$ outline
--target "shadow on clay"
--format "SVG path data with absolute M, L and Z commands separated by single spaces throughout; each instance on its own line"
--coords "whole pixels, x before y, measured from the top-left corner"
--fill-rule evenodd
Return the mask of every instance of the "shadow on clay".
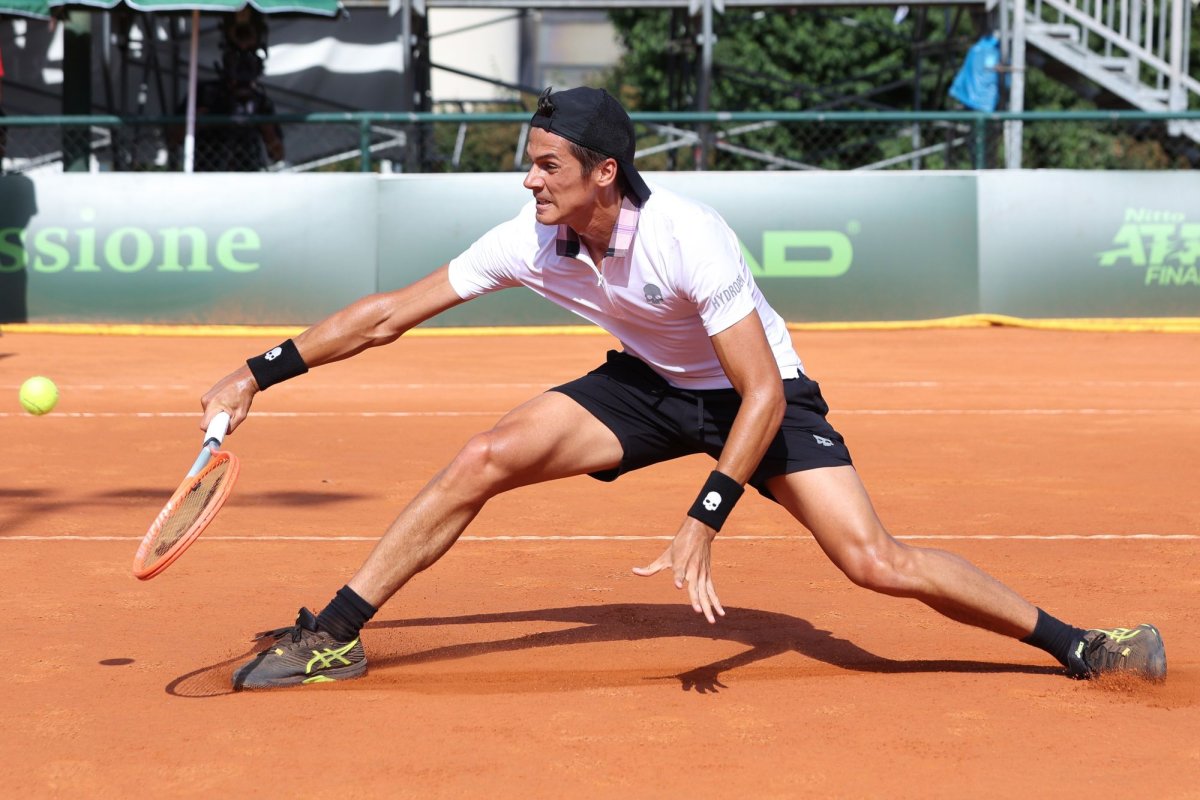
M 999 673 L 1060 674 L 1059 667 L 963 660 L 926 659 L 898 660 L 878 656 L 805 620 L 785 614 L 744 608 L 727 608 L 727 616 L 712 626 L 685 605 L 628 603 L 408 619 L 374 622 L 364 629 L 369 641 L 371 632 L 415 630 L 424 627 L 463 625 L 483 626 L 522 623 L 572 624 L 576 627 L 438 647 L 401 654 L 380 654 L 377 649 L 369 654 L 371 669 L 376 671 L 412 665 L 474 658 L 496 653 L 607 642 L 627 642 L 674 638 L 691 638 L 735 642 L 747 648 L 740 654 L 669 676 L 647 674 L 624 682 L 660 680 L 678 681 L 681 690 L 707 694 L 728 687 L 721 681 L 739 668 L 790 652 L 848 671 L 874 673 Z M 243 654 L 180 676 L 166 685 L 167 694 L 184 697 L 202 697 L 234 693 L 229 679 L 233 669 L 262 647 L 252 647 Z M 381 688 L 369 676 L 364 680 L 335 685 L 342 687 Z M 547 672 L 545 690 L 564 688 Z M 603 669 L 590 661 L 580 672 L 603 673 Z M 445 681 L 473 682 L 474 676 L 446 676 Z

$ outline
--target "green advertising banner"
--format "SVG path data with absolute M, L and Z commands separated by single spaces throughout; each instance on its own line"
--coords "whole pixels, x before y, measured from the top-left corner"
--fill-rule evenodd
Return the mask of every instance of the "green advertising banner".
M 0 321 L 61 321 L 263 324 L 306 324 L 376 288 L 376 180 L 370 175 L 225 175 L 159 176 L 104 174 L 0 177 Z
M 709 204 L 727 219 L 741 241 L 744 256 L 768 299 L 790 321 L 908 320 L 984 312 L 1030 317 L 1200 316 L 1200 178 L 1185 172 L 996 172 L 977 173 L 659 173 L 646 176 L 652 183 Z M 365 294 L 404 286 L 454 257 L 494 225 L 512 217 L 529 198 L 520 173 L 499 174 L 380 176 L 369 174 L 207 174 L 193 175 L 65 174 L 0 176 L 0 321 L 309 324 Z M 428 323 L 432 325 L 520 325 L 578 324 L 582 321 L 526 290 L 515 288 L 466 304 Z
M 774 173 L 650 173 L 646 180 L 709 205 L 724 216 L 741 240 L 744 256 L 770 302 L 789 321 L 919 319 L 978 311 L 975 176 L 949 173 L 896 174 Z M 465 176 L 396 176 L 381 182 L 380 217 L 381 289 L 398 288 L 451 259 L 493 226 L 514 216 L 531 195 L 521 184 L 521 173 Z M 427 324 L 523 324 L 578 323 L 578 319 L 525 290 L 508 290 L 475 301 Z
M 1131 172 L 1013 171 L 980 173 L 980 269 L 984 311 L 1026 317 L 1077 317 L 1200 316 L 1200 174 L 1189 172 Z
M 741 240 L 744 256 L 768 300 L 787 321 L 912 320 L 977 312 L 978 306 L 975 175 L 949 172 L 897 173 L 773 172 L 769 173 L 690 173 L 655 174 L 652 178 L 672 190 L 710 205 L 724 217 Z

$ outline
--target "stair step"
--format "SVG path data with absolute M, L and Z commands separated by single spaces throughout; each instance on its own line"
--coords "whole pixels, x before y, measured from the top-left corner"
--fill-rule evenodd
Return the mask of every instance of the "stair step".
M 1127 57 L 1097 56 L 1094 55 L 1090 60 L 1097 66 L 1107 71 L 1132 75 L 1132 71 L 1134 67 L 1134 60 Z
M 1035 15 L 1026 13 L 1026 31 L 1029 43 L 1076 72 L 1098 83 L 1136 107 L 1149 111 L 1165 111 L 1170 101 L 1170 92 L 1161 86 L 1165 79 L 1152 77 L 1149 83 L 1142 83 L 1142 70 L 1136 57 L 1132 55 L 1121 55 L 1127 52 L 1115 43 L 1107 51 L 1099 36 L 1085 33 L 1081 27 L 1069 22 L 1048 22 Z M 1200 143 L 1200 121 L 1172 123 L 1173 135 L 1183 135 Z M 1186 94 L 1194 99 L 1198 94 L 1190 90 Z M 1095 50 L 1089 48 L 1089 43 L 1098 45 Z
M 1188 121 L 1188 122 L 1181 121 L 1179 122 L 1168 123 L 1168 135 L 1175 136 L 1185 136 L 1197 142 L 1200 142 L 1200 124 Z
M 1027 32 L 1045 35 L 1060 41 L 1076 44 L 1080 43 L 1080 29 L 1075 25 L 1063 23 L 1029 23 L 1027 27 Z
M 1169 99 L 1170 94 L 1169 90 L 1161 89 L 1152 89 L 1144 86 L 1137 89 L 1136 96 L 1139 100 L 1143 100 L 1152 103 L 1166 103 Z

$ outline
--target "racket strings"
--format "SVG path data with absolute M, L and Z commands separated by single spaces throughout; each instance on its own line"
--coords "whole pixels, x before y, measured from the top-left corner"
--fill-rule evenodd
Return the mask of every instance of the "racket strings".
M 181 483 L 149 528 L 134 557 L 133 570 L 135 577 L 144 580 L 154 577 L 171 564 L 186 550 L 207 527 L 224 504 L 236 482 L 239 471 L 238 460 L 231 452 L 212 452 L 207 465 Z
M 223 460 L 215 463 L 212 467 L 200 473 L 173 511 L 163 523 L 161 531 L 151 552 L 154 560 L 162 557 L 203 518 L 213 500 L 220 497 L 228 472 L 229 462 Z

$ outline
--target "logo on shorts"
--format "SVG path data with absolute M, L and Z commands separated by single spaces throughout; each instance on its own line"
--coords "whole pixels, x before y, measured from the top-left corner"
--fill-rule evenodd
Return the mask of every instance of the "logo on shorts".
M 664 299 L 661 288 L 654 284 L 649 283 L 644 286 L 645 300 L 652 305 L 659 305 L 664 303 Z
M 831 447 L 834 445 L 833 441 L 825 437 L 813 434 L 814 438 L 817 442 L 823 446 L 827 447 Z
M 710 491 L 705 497 L 702 504 L 705 509 L 709 511 L 715 511 L 721 503 L 722 499 L 721 495 L 715 491 Z
M 276 358 L 280 356 L 282 352 L 281 346 L 277 346 L 263 355 L 266 361 L 272 361 Z

